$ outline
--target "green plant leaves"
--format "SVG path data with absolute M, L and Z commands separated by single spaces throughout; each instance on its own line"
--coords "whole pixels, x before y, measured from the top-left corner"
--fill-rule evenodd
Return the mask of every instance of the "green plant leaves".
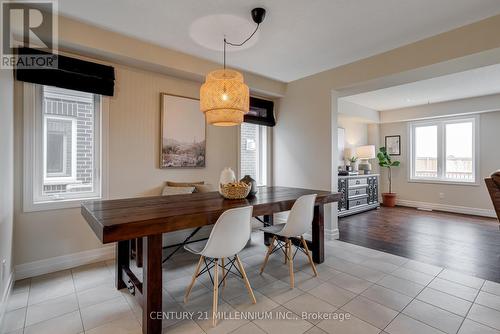
M 392 160 L 385 147 L 381 147 L 380 146 L 378 154 L 377 152 L 377 158 L 379 162 L 379 166 L 387 168 L 395 167 L 399 167 L 401 162 L 397 161 L 392 161 Z

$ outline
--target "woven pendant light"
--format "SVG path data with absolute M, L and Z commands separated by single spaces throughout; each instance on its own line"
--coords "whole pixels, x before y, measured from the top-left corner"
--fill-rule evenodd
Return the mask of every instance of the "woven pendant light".
M 249 88 L 244 82 L 242 74 L 234 70 L 226 69 L 226 45 L 237 47 L 241 47 L 254 36 L 265 17 L 266 10 L 262 8 L 254 8 L 251 12 L 252 19 L 257 24 L 252 34 L 241 43 L 232 43 L 227 41 L 224 36 L 223 53 L 223 69 L 212 71 L 207 74 L 205 83 L 201 86 L 200 93 L 200 110 L 205 114 L 207 123 L 219 126 L 232 126 L 241 124 L 244 119 L 244 115 L 249 112 Z
M 207 74 L 205 83 L 201 86 L 200 93 L 200 110 L 205 113 L 207 123 L 219 126 L 234 126 L 242 123 L 244 115 L 249 112 L 249 87 L 244 83 L 242 74 L 236 71 L 227 69 L 223 69 L 213 71 Z

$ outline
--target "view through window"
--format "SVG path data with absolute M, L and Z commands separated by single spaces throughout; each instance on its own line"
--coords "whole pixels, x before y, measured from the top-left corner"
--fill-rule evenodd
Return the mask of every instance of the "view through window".
M 267 127 L 249 123 L 242 123 L 240 130 L 240 173 L 241 177 L 249 175 L 256 180 L 258 185 L 267 185 Z
M 415 180 L 433 180 L 472 183 L 476 181 L 476 177 L 475 173 L 476 169 L 475 152 L 476 148 L 475 132 L 476 118 L 458 119 L 451 119 L 426 122 L 419 122 L 411 124 L 411 141 L 412 145 L 411 178 Z
M 43 203 L 64 200 L 100 197 L 100 96 L 94 94 L 47 86 L 36 85 L 36 91 L 33 132 L 35 136 L 34 156 L 33 203 Z

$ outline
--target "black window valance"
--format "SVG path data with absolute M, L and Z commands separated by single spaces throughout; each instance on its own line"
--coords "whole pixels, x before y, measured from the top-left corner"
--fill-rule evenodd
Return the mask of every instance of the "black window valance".
M 250 97 L 250 109 L 249 113 L 245 114 L 244 118 L 244 122 L 273 127 L 276 123 L 274 115 L 274 102 L 272 101 L 254 97 Z
M 19 61 L 15 69 L 15 75 L 17 80 L 75 90 L 109 96 L 113 96 L 114 92 L 114 84 L 115 76 L 113 67 L 86 61 L 61 55 L 53 55 L 43 51 L 27 48 L 18 48 Z M 41 65 L 29 66 L 22 65 L 23 56 L 36 56 L 37 54 L 44 57 L 51 56 L 57 61 L 57 66 L 50 66 L 46 63 L 40 62 Z

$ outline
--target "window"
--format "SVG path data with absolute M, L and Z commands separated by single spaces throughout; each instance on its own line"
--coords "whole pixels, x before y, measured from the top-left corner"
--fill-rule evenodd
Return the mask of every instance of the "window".
M 477 180 L 478 163 L 476 157 L 478 150 L 477 128 L 478 122 L 477 117 L 470 117 L 466 118 L 453 118 L 410 123 L 410 149 L 411 153 L 410 178 L 413 181 L 427 181 L 476 184 Z
M 44 113 L 44 184 L 59 182 L 63 182 L 76 181 L 76 154 L 72 153 L 76 151 L 76 144 L 77 140 L 76 135 L 77 130 L 76 125 L 76 119 L 69 117 L 56 117 L 52 115 Z
M 241 178 L 242 176 L 249 175 L 256 180 L 258 185 L 266 185 L 268 182 L 268 178 L 267 174 L 268 170 L 267 165 L 268 160 L 267 157 L 268 152 L 267 145 L 267 135 L 268 127 L 250 123 L 242 123 L 240 129 L 240 169 L 239 173 Z
M 78 206 L 82 199 L 101 198 L 101 99 L 100 95 L 41 85 L 24 84 L 25 94 L 25 173 L 24 210 L 29 211 L 67 207 Z

